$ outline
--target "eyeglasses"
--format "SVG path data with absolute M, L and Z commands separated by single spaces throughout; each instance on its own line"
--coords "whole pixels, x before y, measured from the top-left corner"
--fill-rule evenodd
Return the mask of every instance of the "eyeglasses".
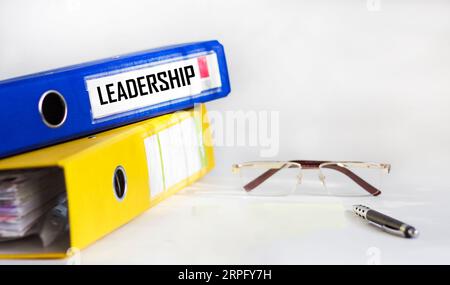
M 294 160 L 292 161 L 271 161 L 249 162 L 232 165 L 232 172 L 240 174 L 243 189 L 249 194 L 275 196 L 276 195 L 287 195 L 292 193 L 302 181 L 303 175 L 303 170 L 316 170 L 321 185 L 320 190 L 316 189 L 308 193 L 315 194 L 322 194 L 340 196 L 363 196 L 368 195 L 377 196 L 381 193 L 380 188 L 383 174 L 389 173 L 391 168 L 390 164 L 380 163 L 349 161 L 324 161 Z

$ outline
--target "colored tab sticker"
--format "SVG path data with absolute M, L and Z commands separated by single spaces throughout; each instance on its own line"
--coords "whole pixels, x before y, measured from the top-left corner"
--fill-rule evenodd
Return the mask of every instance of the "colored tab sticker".
M 199 68 L 200 76 L 200 78 L 205 78 L 209 77 L 209 72 L 208 67 L 207 60 L 206 56 L 202 56 L 197 59 Z

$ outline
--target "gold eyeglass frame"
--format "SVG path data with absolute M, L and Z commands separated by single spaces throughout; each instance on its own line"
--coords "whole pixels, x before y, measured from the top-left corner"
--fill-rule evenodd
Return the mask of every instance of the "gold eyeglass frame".
M 390 173 L 391 165 L 386 163 L 367 162 L 357 161 L 324 161 L 302 160 L 296 160 L 294 161 L 254 161 L 241 163 L 232 165 L 232 173 L 239 173 L 241 168 L 245 167 L 248 168 L 266 168 L 268 170 L 244 186 L 244 188 L 247 192 L 251 191 L 273 175 L 273 174 L 283 168 L 299 168 L 300 172 L 297 181 L 300 185 L 302 178 L 302 169 L 319 169 L 319 178 L 326 188 L 325 177 L 322 173 L 322 168 L 329 168 L 340 172 L 347 176 L 365 190 L 374 196 L 381 194 L 381 191 L 373 186 L 350 170 L 353 168 L 381 169 L 386 173 Z

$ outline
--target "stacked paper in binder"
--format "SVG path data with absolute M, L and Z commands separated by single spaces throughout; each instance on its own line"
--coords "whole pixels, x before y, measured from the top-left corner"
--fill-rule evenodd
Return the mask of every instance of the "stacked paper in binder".
M 64 186 L 64 181 L 54 176 L 55 171 L 51 169 L 48 170 L 8 171 L 0 173 L 0 240 L 4 240 L 23 237 L 32 234 L 36 234 L 39 230 L 39 224 L 43 217 L 51 208 L 55 206 L 58 195 L 63 192 Z
M 15 258 L 46 258 L 66 257 L 70 248 L 83 248 L 127 222 L 145 210 L 205 175 L 214 165 L 213 151 L 205 106 L 199 103 L 226 96 L 230 90 L 223 48 L 216 40 L 157 49 L 70 67 L 0 82 L 0 96 L 3 102 L 0 109 L 0 182 L 0 257 Z

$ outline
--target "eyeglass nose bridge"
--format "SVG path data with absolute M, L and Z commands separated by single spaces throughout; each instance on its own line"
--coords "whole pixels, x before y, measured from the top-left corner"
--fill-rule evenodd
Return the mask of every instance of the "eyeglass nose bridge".
M 296 179 L 297 177 L 297 183 L 298 185 L 302 184 L 303 178 L 303 173 L 301 172 L 297 175 Z
M 322 172 L 319 168 L 319 170 L 318 177 L 324 187 L 326 187 L 326 177 Z

